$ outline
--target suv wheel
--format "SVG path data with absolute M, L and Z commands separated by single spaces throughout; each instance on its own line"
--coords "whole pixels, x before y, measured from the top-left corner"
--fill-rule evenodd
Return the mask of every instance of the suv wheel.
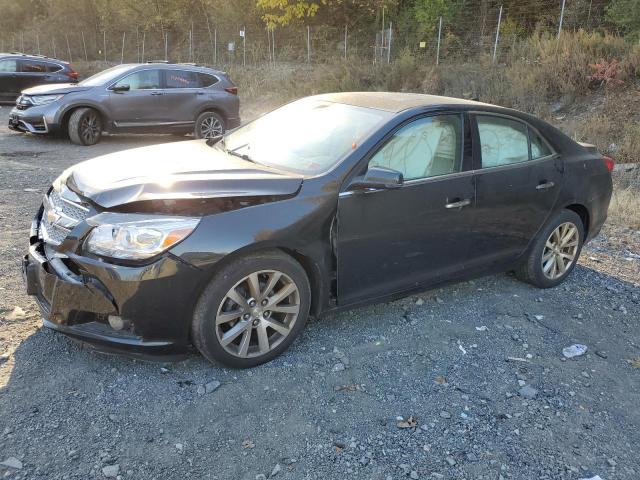
M 215 112 L 209 111 L 201 113 L 196 120 L 194 132 L 195 137 L 199 139 L 206 138 L 212 138 L 221 135 L 225 132 L 225 123 L 223 118 Z
M 243 258 L 231 263 L 218 272 L 202 294 L 195 309 L 192 327 L 192 340 L 196 347 L 208 360 L 220 362 L 235 369 L 251 367 L 270 361 L 284 351 L 302 331 L 307 321 L 310 304 L 310 288 L 306 273 L 299 263 L 289 256 L 278 252 L 268 252 Z
M 575 212 L 568 210 L 563 210 L 551 220 L 543 230 L 539 233 L 532 246 L 525 261 L 516 272 L 517 277 L 540 288 L 550 288 L 562 283 L 574 268 L 579 257 L 584 240 L 584 227 L 581 219 Z
M 79 108 L 71 114 L 68 123 L 68 132 L 70 140 L 77 145 L 87 146 L 96 144 L 100 140 L 102 132 L 102 121 L 98 112 L 90 108 Z

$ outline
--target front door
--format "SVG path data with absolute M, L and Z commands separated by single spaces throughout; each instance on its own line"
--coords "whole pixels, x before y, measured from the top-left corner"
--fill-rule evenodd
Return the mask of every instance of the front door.
M 337 252 L 338 272 L 338 302 L 344 305 L 388 294 L 398 293 L 421 285 L 437 282 L 462 272 L 471 245 L 468 229 L 472 223 L 475 200 L 472 171 L 466 171 L 467 160 L 463 162 L 464 143 L 469 140 L 464 133 L 463 116 L 457 113 L 418 118 L 400 127 L 370 158 L 367 166 L 380 166 L 396 170 L 403 174 L 404 182 L 398 189 L 347 190 L 340 194 L 338 204 Z
M 164 92 L 161 83 L 161 72 L 157 69 L 148 69 L 135 72 L 122 78 L 109 88 L 109 104 L 111 112 L 111 118 L 118 129 L 134 130 L 141 129 L 148 129 L 161 124 L 166 117 L 166 106 L 164 100 Z M 129 90 L 117 91 L 118 87 L 129 86 Z
M 522 254 L 551 213 L 556 203 L 563 179 L 561 158 L 553 152 L 547 141 L 531 127 L 512 117 L 484 115 L 475 115 L 477 128 L 476 137 L 481 155 L 479 167 L 476 171 L 476 211 L 474 229 L 476 245 L 469 260 L 469 267 L 496 268 L 514 261 Z
M 0 99 L 14 101 L 20 92 L 20 84 L 18 76 L 18 68 L 19 66 L 17 60 L 13 58 L 0 59 Z

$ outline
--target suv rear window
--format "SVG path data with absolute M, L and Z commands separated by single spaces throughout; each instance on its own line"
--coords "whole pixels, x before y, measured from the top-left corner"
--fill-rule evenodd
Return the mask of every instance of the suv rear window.
M 194 88 L 207 87 L 218 82 L 218 80 L 215 76 L 199 72 L 179 70 L 166 70 L 166 88 Z

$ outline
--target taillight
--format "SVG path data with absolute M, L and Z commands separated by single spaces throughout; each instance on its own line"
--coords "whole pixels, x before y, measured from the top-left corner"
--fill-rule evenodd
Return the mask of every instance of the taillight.
M 224 89 L 227 92 L 231 94 L 236 95 L 238 94 L 238 88 L 234 86 L 235 87 L 228 87 Z
M 603 160 L 609 172 L 612 172 L 613 169 L 615 164 L 613 159 L 611 157 L 604 155 L 602 156 Z
M 67 72 L 66 71 L 66 75 L 71 78 L 75 80 L 77 80 L 79 77 L 79 73 L 72 68 L 70 66 L 71 70 Z

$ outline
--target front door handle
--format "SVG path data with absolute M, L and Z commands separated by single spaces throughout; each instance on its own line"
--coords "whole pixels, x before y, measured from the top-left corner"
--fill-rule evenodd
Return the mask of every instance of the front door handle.
M 546 190 L 554 187 L 555 186 L 554 182 L 550 181 L 548 182 L 541 183 L 535 187 L 537 188 L 535 189 L 542 191 L 542 190 Z
M 152 92 L 151 95 L 154 96 L 159 96 L 163 95 L 163 92 Z
M 460 208 L 471 205 L 471 200 L 469 199 L 466 199 L 462 200 L 457 200 L 453 202 L 445 204 L 445 208 L 449 209 Z

